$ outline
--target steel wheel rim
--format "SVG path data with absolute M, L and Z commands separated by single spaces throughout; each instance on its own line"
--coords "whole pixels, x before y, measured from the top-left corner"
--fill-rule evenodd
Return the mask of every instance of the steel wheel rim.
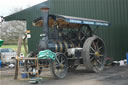
M 58 56 L 57 54 L 55 61 L 53 63 L 53 70 L 55 74 L 56 77 L 60 78 L 64 78 L 66 76 L 67 70 L 67 64 L 65 56 L 63 54 L 59 54 Z
M 96 69 L 96 70 L 101 68 L 104 64 L 105 48 L 103 41 L 100 39 L 98 38 L 96 39 L 93 41 L 92 41 L 89 52 L 90 59 L 90 63 L 91 63 L 94 69 Z

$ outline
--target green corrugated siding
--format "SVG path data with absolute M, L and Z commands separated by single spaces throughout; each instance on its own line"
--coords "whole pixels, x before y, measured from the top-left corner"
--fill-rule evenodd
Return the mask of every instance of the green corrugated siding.
M 125 55 L 128 50 L 128 0 L 49 0 L 50 4 L 49 5 L 51 9 L 50 11 L 51 13 L 67 15 L 74 16 L 89 18 L 105 20 L 111 22 L 111 26 L 107 28 L 105 27 L 100 27 L 97 32 L 98 35 L 103 38 L 106 44 L 107 49 L 107 53 L 108 57 L 112 57 L 112 58 L 120 60 L 120 59 L 125 58 Z
M 98 35 L 103 38 L 106 44 L 108 57 L 111 57 L 117 60 L 119 60 L 125 58 L 126 51 L 127 53 L 128 51 L 128 0 L 49 0 L 48 2 L 50 9 L 50 13 L 60 14 L 73 16 L 80 17 L 90 18 L 97 19 L 105 20 L 111 22 L 111 26 L 109 27 L 100 27 L 97 32 Z M 24 18 L 27 22 L 27 29 L 30 30 L 31 30 L 31 34 L 32 38 L 28 39 L 28 45 L 29 51 L 32 51 L 37 49 L 38 44 L 40 37 L 41 36 L 39 36 L 42 30 L 42 28 L 33 27 L 32 24 L 32 20 L 33 20 L 38 17 L 40 17 L 42 13 L 41 14 L 40 8 L 48 3 L 45 2 L 24 10 L 20 12 L 14 14 L 7 17 L 6 18 L 7 22 L 9 20 L 24 20 Z

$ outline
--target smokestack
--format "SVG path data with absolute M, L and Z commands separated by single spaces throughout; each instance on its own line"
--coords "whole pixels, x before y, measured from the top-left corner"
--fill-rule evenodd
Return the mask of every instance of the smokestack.
M 43 21 L 43 36 L 47 37 L 48 39 L 48 30 L 49 32 L 48 25 L 48 18 L 49 8 L 45 7 L 46 8 L 41 8 L 41 10 L 43 13 L 42 17 Z
M 49 33 L 48 24 L 48 16 L 49 8 L 41 8 L 42 13 L 43 11 L 42 15 L 43 13 L 42 18 L 43 22 L 43 26 L 42 39 L 40 40 L 38 50 L 41 51 L 39 50 L 44 50 L 48 48 L 48 43 L 47 45 L 48 41 L 48 31 Z

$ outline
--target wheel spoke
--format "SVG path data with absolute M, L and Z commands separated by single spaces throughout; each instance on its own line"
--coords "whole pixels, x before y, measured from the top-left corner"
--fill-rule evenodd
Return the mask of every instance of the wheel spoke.
M 97 59 L 96 58 L 96 62 L 101 65 L 103 64 Z
M 83 36 L 85 33 L 83 30 L 82 32 Z
M 99 57 L 102 57 L 104 55 L 99 55 Z
M 61 58 L 60 56 L 60 62 L 59 60 L 60 64 L 63 60 L 62 56 Z
M 60 62 L 62 63 L 60 64 L 62 64 L 66 61 L 64 60 Z
M 56 58 L 57 63 L 60 63 L 59 58 Z
M 95 50 L 96 50 L 96 46 L 95 42 L 91 43 L 93 44 Z
M 83 36 L 81 39 L 81 42 L 84 38 Z
M 98 50 L 98 45 L 99 41 L 97 39 L 96 46 L 96 50 Z
M 101 46 L 97 49 L 100 50 L 102 49 L 102 46 Z
M 92 47 L 90 47 L 93 52 L 95 52 L 94 48 Z
M 94 55 L 96 53 L 90 53 L 90 55 Z
M 90 58 L 90 61 L 92 61 L 96 58 L 94 56 Z
M 89 33 L 89 31 L 87 29 L 86 32 L 87 36 Z

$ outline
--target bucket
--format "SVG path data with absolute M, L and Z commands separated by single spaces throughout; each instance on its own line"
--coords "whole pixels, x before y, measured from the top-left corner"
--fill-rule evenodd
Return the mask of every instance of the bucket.
M 120 62 L 119 60 L 120 66 L 124 66 L 125 64 L 123 60 L 121 60 Z
M 0 39 L 0 48 L 2 46 L 3 42 L 4 41 Z
M 127 65 L 128 63 L 128 53 L 126 53 Z
M 22 75 L 22 78 L 27 78 L 27 74 L 25 73 L 20 74 Z

